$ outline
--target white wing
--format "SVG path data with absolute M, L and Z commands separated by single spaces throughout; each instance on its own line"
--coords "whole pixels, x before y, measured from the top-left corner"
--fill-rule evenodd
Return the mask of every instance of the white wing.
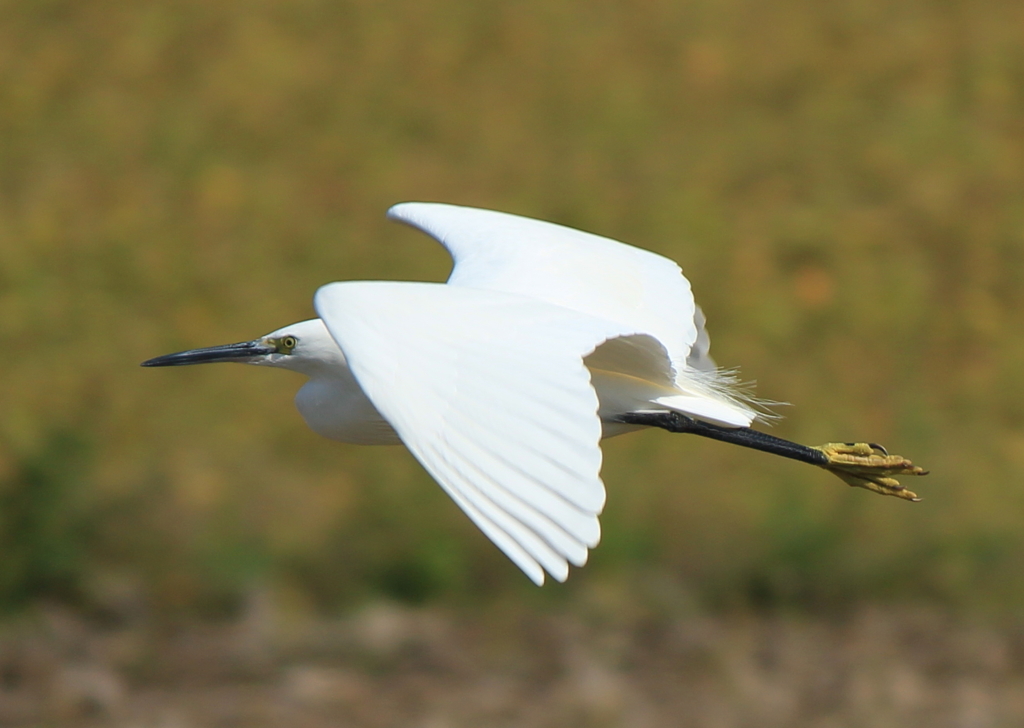
M 675 262 L 654 253 L 607 238 L 551 223 L 494 211 L 445 204 L 412 202 L 397 204 L 388 211 L 389 218 L 405 223 L 433 236 L 451 253 L 455 264 L 447 284 L 509 292 L 545 301 L 648 333 L 663 344 L 677 368 L 682 366 L 698 336 L 694 300 L 690 285 Z
M 536 583 L 542 583 L 544 570 L 560 581 L 566 579 L 569 562 L 581 566 L 600 537 L 598 517 L 606 498 L 599 474 L 601 461 L 598 401 L 583 359 L 605 340 L 631 333 L 620 326 L 538 301 L 504 293 L 426 283 L 346 282 L 326 285 L 316 293 L 315 307 L 343 352 L 362 389 L 414 455 L 473 521 Z M 650 347 L 660 350 L 656 342 L 644 336 Z
M 701 311 L 695 304 L 690 286 L 677 264 L 659 255 L 614 240 L 551 223 L 499 212 L 437 203 L 406 202 L 391 207 L 387 216 L 421 230 L 438 240 L 451 254 L 455 263 L 447 284 L 519 294 L 619 324 L 627 330 L 650 335 L 668 351 L 676 392 L 664 393 L 649 403 L 653 408 L 669 408 L 727 426 L 748 426 L 759 414 L 729 390 L 729 383 L 719 378 L 708 352 L 710 344 Z

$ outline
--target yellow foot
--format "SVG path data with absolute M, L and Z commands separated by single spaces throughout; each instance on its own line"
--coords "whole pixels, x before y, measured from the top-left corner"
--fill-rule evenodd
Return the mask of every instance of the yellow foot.
M 829 463 L 821 466 L 839 477 L 850 486 L 865 488 L 883 495 L 889 495 L 916 502 L 921 500 L 915 493 L 905 488 L 892 475 L 924 475 L 928 472 L 917 466 L 913 465 L 911 461 L 900 456 L 890 455 L 879 445 L 863 443 L 829 443 L 812 448 L 823 452 Z

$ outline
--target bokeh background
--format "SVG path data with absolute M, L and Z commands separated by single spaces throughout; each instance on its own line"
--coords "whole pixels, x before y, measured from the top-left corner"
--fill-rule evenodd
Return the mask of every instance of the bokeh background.
M 1024 377 L 1024 6 L 1014 0 L 727 0 L 558 2 L 8 0 L 0 3 L 0 702 L 5 725 L 35 725 L 42 715 L 68 724 L 245 725 L 1013 725 L 1024 719 Z M 160 353 L 251 338 L 312 314 L 311 293 L 324 282 L 346 279 L 444 280 L 451 263 L 438 244 L 383 217 L 390 204 L 428 199 L 499 209 L 568 224 L 654 250 L 680 262 L 708 316 L 716 360 L 756 382 L 759 397 L 790 403 L 773 432 L 803 442 L 876 440 L 930 468 L 918 506 L 853 490 L 813 468 L 703 440 L 649 431 L 606 442 L 604 541 L 567 583 L 537 590 L 472 526 L 403 449 L 337 445 L 310 434 L 291 403 L 299 375 L 233 366 L 143 371 L 137 363 Z

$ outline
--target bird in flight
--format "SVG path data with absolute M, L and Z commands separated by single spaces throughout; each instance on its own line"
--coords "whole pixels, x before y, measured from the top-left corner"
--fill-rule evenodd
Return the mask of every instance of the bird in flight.
M 483 532 L 539 586 L 547 575 L 564 582 L 571 564 L 581 567 L 600 538 L 599 517 L 606 499 L 601 473 L 600 439 L 647 427 L 698 435 L 814 464 L 834 473 L 850 485 L 909 500 L 919 499 L 893 476 L 926 474 L 924 470 L 872 443 L 833 443 L 811 448 L 751 428 L 764 414 L 710 358 L 705 319 L 678 265 L 665 257 L 613 240 L 555 224 L 499 212 L 444 204 L 411 202 L 392 206 L 387 216 L 431 235 L 449 251 L 455 263 L 447 283 L 356 281 L 329 283 L 315 293 L 316 318 L 287 326 L 251 341 L 173 353 L 143 362 L 147 368 L 231 361 L 294 370 L 309 377 L 294 399 L 300 413 L 314 432 L 331 439 L 360 444 L 403 444 Z

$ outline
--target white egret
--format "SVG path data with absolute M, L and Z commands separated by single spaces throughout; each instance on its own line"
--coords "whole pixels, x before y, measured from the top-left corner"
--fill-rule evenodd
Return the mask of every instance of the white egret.
M 926 472 L 874 444 L 799 445 L 750 428 L 762 415 L 710 358 L 704 318 L 678 265 L 662 256 L 589 233 L 504 213 L 435 203 L 403 203 L 390 208 L 389 217 L 422 230 L 438 240 L 455 259 L 447 284 L 375 281 L 334 282 L 318 289 L 314 302 L 319 318 L 293 324 L 248 342 L 187 351 L 147 360 L 142 366 L 159 367 L 226 361 L 292 369 L 310 378 L 296 395 L 296 405 L 311 429 L 327 438 L 361 444 L 404 444 L 450 496 L 500 549 L 539 586 L 547 573 L 562 582 L 571 563 L 581 567 L 600 538 L 599 517 L 605 502 L 599 439 L 647 426 L 713 438 L 807 462 L 834 472 L 849 484 L 910 500 L 918 499 L 892 476 Z

